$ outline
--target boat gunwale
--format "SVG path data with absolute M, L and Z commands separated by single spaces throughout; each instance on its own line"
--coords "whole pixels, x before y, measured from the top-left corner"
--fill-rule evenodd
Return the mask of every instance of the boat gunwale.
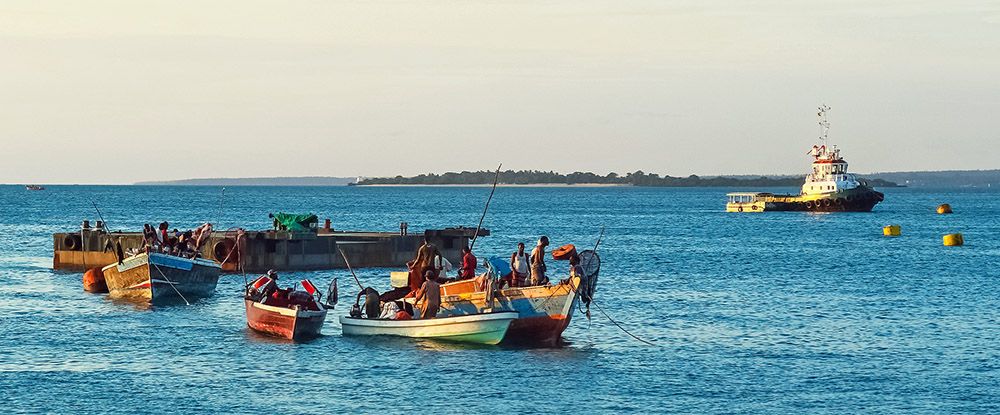
M 127 260 L 144 256 L 147 256 L 145 263 L 137 266 L 148 265 L 151 263 L 148 259 L 153 255 L 167 257 L 174 259 L 192 262 L 192 265 L 198 265 L 207 267 L 222 268 L 221 264 L 215 261 L 202 258 L 188 258 L 155 252 L 151 253 L 142 252 L 138 254 L 122 259 L 121 263 L 116 261 L 101 268 L 103 272 L 113 267 L 117 268 L 122 263 Z
M 360 318 L 348 316 L 340 316 L 341 325 L 346 324 L 361 327 L 405 328 L 428 326 L 443 326 L 476 323 L 488 321 L 508 320 L 512 321 L 519 318 L 519 313 L 516 311 L 496 311 L 494 312 L 438 317 L 427 319 L 412 319 L 404 320 Z
M 245 298 L 244 299 L 248 306 L 264 311 L 276 313 L 286 316 L 300 318 L 312 318 L 328 314 L 328 309 L 324 308 L 320 310 L 295 309 L 287 307 L 279 307 L 265 304 Z

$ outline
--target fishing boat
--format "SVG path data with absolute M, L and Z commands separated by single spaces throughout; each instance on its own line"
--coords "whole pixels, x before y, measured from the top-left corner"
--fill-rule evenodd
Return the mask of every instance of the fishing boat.
M 581 305 L 581 300 L 588 308 L 595 290 L 600 266 L 600 259 L 594 251 L 586 250 L 579 253 L 584 271 L 583 276 L 574 276 L 553 284 L 524 287 L 516 287 L 496 290 L 489 287 L 480 290 L 471 279 L 441 285 L 441 315 L 448 316 L 474 315 L 485 310 L 510 310 L 518 313 L 518 318 L 513 321 L 506 334 L 505 343 L 553 346 L 559 344 L 563 333 L 570 323 L 574 313 Z M 501 276 L 507 275 L 510 271 L 506 258 L 488 258 L 487 274 L 490 286 L 494 286 Z
M 818 113 L 821 130 L 821 145 L 814 145 L 808 154 L 813 157 L 812 172 L 807 175 L 799 195 L 786 195 L 758 192 L 740 192 L 727 194 L 728 199 L 726 207 L 727 212 L 801 211 L 826 212 L 846 211 L 851 212 L 868 212 L 884 199 L 884 194 L 875 190 L 870 184 L 847 171 L 848 164 L 841 155 L 838 147 L 828 145 L 828 137 L 829 123 L 826 116 L 830 108 L 826 106 L 821 106 Z
M 512 322 L 519 317 L 518 312 L 506 311 L 501 311 L 464 315 L 442 316 L 426 319 L 415 319 L 399 320 L 366 318 L 347 316 L 340 316 L 340 321 L 344 335 L 363 336 L 380 335 L 431 339 L 456 342 L 462 342 L 491 345 L 499 344 L 504 338 Z
M 301 283 L 306 292 L 292 290 L 275 296 L 264 298 L 259 294 L 259 290 L 271 281 L 266 276 L 260 278 L 248 287 L 244 300 L 248 327 L 255 331 L 267 335 L 297 341 L 315 338 L 321 335 L 321 330 L 329 309 L 334 308 L 336 295 L 336 279 L 331 285 L 327 304 L 322 304 L 317 296 L 318 292 L 309 280 L 303 280 Z
M 187 302 L 197 299 L 211 296 L 215 291 L 221 270 L 220 264 L 212 260 L 186 258 L 159 253 L 142 253 L 123 259 L 119 262 L 106 266 L 102 270 L 109 293 L 109 298 L 145 301 L 156 304 L 180 300 Z

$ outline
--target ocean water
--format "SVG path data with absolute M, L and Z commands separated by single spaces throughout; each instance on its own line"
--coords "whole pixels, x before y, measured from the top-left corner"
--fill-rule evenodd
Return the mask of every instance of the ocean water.
M 570 188 L 498 188 L 485 224 L 494 234 L 477 242 L 476 254 L 507 256 L 519 241 L 531 243 L 544 233 L 557 245 L 592 246 L 604 226 L 606 232 L 599 248 L 603 262 L 596 303 L 627 330 L 654 345 L 632 340 L 595 309 L 590 320 L 578 313 L 564 336 L 569 344 L 556 348 L 479 347 L 406 339 L 342 337 L 336 317 L 347 310 L 342 306 L 330 313 L 321 338 L 300 344 L 269 339 L 247 331 L 241 298 L 242 276 L 224 275 L 214 297 L 193 304 L 144 309 L 81 291 L 80 273 L 52 272 L 52 233 L 77 229 L 82 219 L 96 220 L 95 201 L 112 228 L 136 230 L 143 224 L 167 220 L 181 228 L 207 221 L 225 227 L 267 228 L 270 211 L 314 212 L 340 229 L 395 231 L 403 220 L 414 230 L 460 225 L 476 226 L 489 188 L 255 188 L 95 186 L 53 186 L 42 192 L 29 192 L 18 186 L 0 186 L 0 395 L 5 413 L 399 413 L 419 411 L 442 413 L 1000 413 L 1000 294 L 998 193 L 985 190 L 885 189 L 886 200 L 871 213 L 814 214 L 798 212 L 729 215 L 723 211 L 726 189 Z M 307 277 L 321 285 L 339 276 L 342 304 L 354 293 L 345 270 L 290 273 L 293 278 Z M 361 269 L 358 277 L 377 288 L 388 286 L 388 269 Z M 941 236 L 962 231 L 968 245 L 944 248 Z M 902 237 L 883 238 L 882 225 L 902 224 Z M 954 215 L 935 215 L 936 204 L 952 203 Z

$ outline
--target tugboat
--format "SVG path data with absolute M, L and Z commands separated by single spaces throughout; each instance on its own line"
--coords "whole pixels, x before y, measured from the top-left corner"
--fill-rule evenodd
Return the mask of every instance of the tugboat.
M 744 192 L 728 194 L 727 212 L 799 211 L 830 212 L 838 211 L 865 212 L 871 211 L 875 205 L 884 199 L 883 193 L 876 191 L 865 181 L 857 178 L 855 174 L 847 172 L 847 163 L 840 154 L 840 150 L 835 146 L 828 145 L 828 137 L 829 123 L 827 119 L 828 106 L 824 105 L 819 107 L 818 115 L 822 133 L 820 137 L 822 144 L 813 146 L 807 154 L 813 156 L 812 172 L 806 176 L 799 195 L 778 195 L 770 193 L 748 193 Z

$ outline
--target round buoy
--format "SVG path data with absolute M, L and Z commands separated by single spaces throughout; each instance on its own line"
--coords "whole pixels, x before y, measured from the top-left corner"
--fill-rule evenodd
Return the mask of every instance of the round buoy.
M 942 204 L 938 206 L 936 210 L 938 214 L 949 214 L 953 213 L 950 205 L 946 203 L 947 204 Z
M 964 245 L 964 239 L 962 233 L 956 233 L 954 234 L 948 234 L 943 236 L 943 246 L 960 246 Z
M 84 291 L 95 293 L 107 293 L 108 291 L 102 269 L 100 268 L 91 268 L 85 272 L 82 279 Z

